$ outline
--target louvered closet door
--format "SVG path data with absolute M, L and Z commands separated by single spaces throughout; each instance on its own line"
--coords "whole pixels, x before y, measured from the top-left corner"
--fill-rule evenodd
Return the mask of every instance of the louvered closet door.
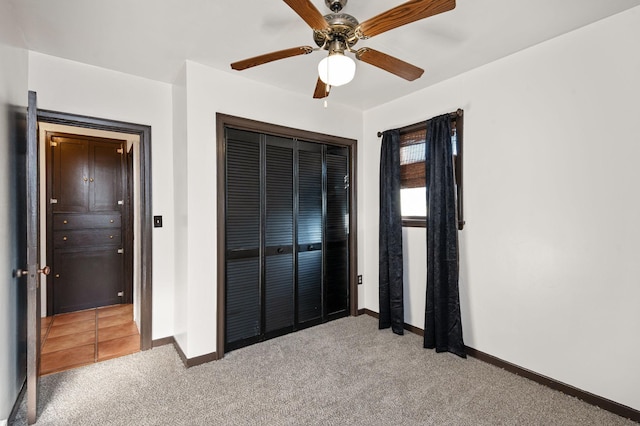
M 316 320 L 322 320 L 322 288 L 323 277 L 322 258 L 323 192 L 323 176 L 322 145 L 311 143 L 300 142 L 298 150 L 298 225 L 297 229 L 298 255 L 298 323 L 303 324 Z
M 233 348 L 233 344 L 259 337 L 261 333 L 260 262 L 260 236 L 261 232 L 260 219 L 261 205 L 260 180 L 260 135 L 256 133 L 227 129 L 227 144 L 226 239 L 226 342 L 227 350 Z
M 294 225 L 293 140 L 266 135 L 265 184 L 265 273 L 265 332 L 268 333 L 290 328 L 294 326 L 294 252 L 293 247 Z
M 326 299 L 327 317 L 342 316 L 348 313 L 349 287 L 349 270 L 348 266 L 349 252 L 348 248 L 349 230 L 349 179 L 348 175 L 349 157 L 347 148 L 327 146 L 326 162 L 327 176 L 327 194 L 325 244 Z
M 348 248 L 349 224 L 348 149 L 252 132 L 226 128 L 226 272 L 225 293 L 226 311 L 225 352 L 348 314 L 349 253 Z

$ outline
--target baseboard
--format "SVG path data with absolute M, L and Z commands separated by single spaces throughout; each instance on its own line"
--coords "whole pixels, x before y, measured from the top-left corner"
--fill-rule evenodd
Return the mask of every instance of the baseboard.
M 186 368 L 192 367 L 213 361 L 218 360 L 217 352 L 214 352 L 196 357 L 192 358 L 187 358 L 186 356 L 180 347 L 180 346 L 174 339 L 173 345 Z
M 379 318 L 379 314 L 378 313 L 368 309 L 364 308 L 363 309 L 359 309 L 358 314 L 360 315 L 365 314 L 373 317 L 377 319 Z
M 531 380 L 535 382 L 579 399 L 585 402 L 634 421 L 640 422 L 640 411 L 605 398 L 574 387 L 556 380 L 524 368 L 478 350 L 471 347 L 465 346 L 467 355 Z M 404 322 L 404 329 L 420 336 L 424 336 L 424 330 Z M 378 313 L 368 309 L 360 309 L 358 314 L 366 314 L 376 318 L 380 318 Z
M 592 405 L 597 406 L 605 410 L 640 423 L 640 411 L 600 396 L 591 393 L 572 386 L 524 368 L 470 347 L 466 346 L 466 352 L 470 356 L 531 380 L 535 382 L 579 399 Z
M 153 340 L 152 343 L 152 348 L 158 347 L 170 344 L 175 344 L 175 340 L 173 336 L 169 336 L 162 338 Z
M 153 340 L 152 345 L 153 348 L 171 344 L 175 349 L 182 361 L 186 368 L 188 368 L 199 365 L 219 359 L 216 351 L 212 353 L 192 358 L 187 358 L 180 346 L 175 339 L 174 336 L 170 336 L 162 338 Z

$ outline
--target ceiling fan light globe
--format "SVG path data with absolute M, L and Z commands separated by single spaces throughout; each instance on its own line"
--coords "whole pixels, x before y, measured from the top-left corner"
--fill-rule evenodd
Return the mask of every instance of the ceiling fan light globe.
M 333 54 L 322 59 L 318 66 L 318 70 L 319 78 L 326 84 L 332 86 L 340 86 L 349 83 L 354 78 L 356 66 L 354 60 L 342 54 Z

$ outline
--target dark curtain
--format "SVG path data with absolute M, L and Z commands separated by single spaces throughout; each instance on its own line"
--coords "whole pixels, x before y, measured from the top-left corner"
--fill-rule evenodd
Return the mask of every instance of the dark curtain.
M 402 221 L 400 202 L 400 134 L 398 129 L 383 132 L 380 168 L 380 209 L 379 232 L 379 329 L 391 327 L 394 333 L 402 335 L 404 322 L 403 289 Z
M 435 348 L 437 352 L 450 352 L 462 357 L 466 357 L 462 333 L 458 280 L 459 266 L 454 172 L 453 165 L 450 116 L 446 114 L 427 121 L 426 151 L 425 160 L 428 173 L 427 178 L 427 279 L 424 348 Z

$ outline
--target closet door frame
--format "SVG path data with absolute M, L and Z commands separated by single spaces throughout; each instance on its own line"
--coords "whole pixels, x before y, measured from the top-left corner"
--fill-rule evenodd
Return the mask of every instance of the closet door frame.
M 358 316 L 357 259 L 357 191 L 356 179 L 357 173 L 357 140 L 297 129 L 224 114 L 217 112 L 216 117 L 217 143 L 217 307 L 216 359 L 224 358 L 225 339 L 226 261 L 226 168 L 226 150 L 225 131 L 226 127 L 311 142 L 349 148 L 349 185 L 351 189 L 349 203 L 349 287 L 349 315 Z

